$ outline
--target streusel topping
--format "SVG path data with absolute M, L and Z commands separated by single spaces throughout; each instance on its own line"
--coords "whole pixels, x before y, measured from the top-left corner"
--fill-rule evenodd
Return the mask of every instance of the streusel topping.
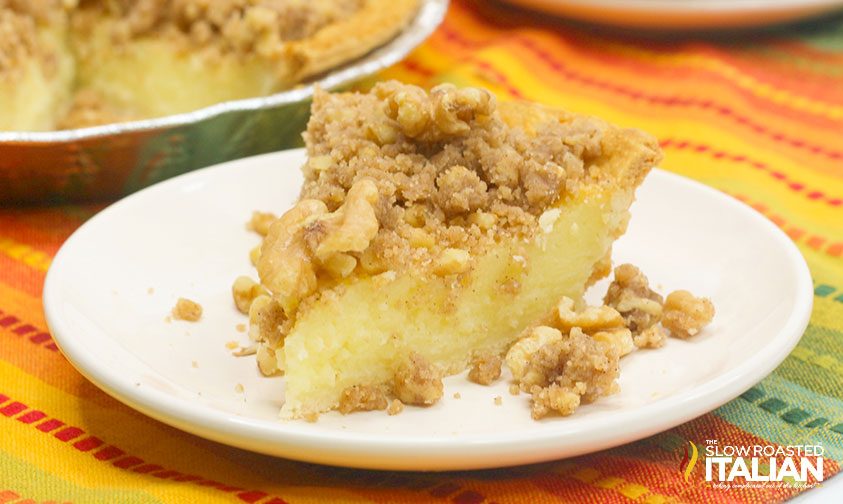
M 82 0 L 82 7 L 103 10 L 119 19 L 114 34 L 115 41 L 128 40 L 153 33 L 177 35 L 200 47 L 214 46 L 218 50 L 246 55 L 256 52 L 262 56 L 277 56 L 282 50 L 284 42 L 306 38 L 327 25 L 350 16 L 362 7 L 364 0 L 138 0 L 118 0 L 107 2 L 96 0 Z
M 371 180 L 377 188 L 376 214 L 380 227 L 369 247 L 368 259 L 363 257 L 363 266 L 372 273 L 435 260 L 445 249 L 472 252 L 498 238 L 515 235 L 528 238 L 535 230 L 539 217 L 547 208 L 574 191 L 587 173 L 590 161 L 601 152 L 602 123 L 585 118 L 566 119 L 550 112 L 528 131 L 525 127 L 508 125 L 497 109 L 494 96 L 485 90 L 441 85 L 430 91 L 392 81 L 378 84 L 370 93 L 334 95 L 317 91 L 306 136 L 309 159 L 303 170 L 306 178 L 301 198 L 320 200 L 331 212 L 342 205 L 352 187 L 361 180 Z M 449 260 L 460 261 L 460 252 L 447 252 Z
M 33 1 L 17 0 L 0 0 L 0 79 L 8 78 L 15 75 L 17 70 L 30 58 L 45 56 L 38 53 L 37 32 L 38 28 L 63 14 L 62 5 L 67 2 L 56 0 L 37 0 Z

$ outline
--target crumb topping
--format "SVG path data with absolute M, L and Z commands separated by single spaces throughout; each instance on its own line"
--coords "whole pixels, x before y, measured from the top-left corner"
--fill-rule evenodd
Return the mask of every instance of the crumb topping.
M 387 409 L 387 396 L 381 388 L 370 386 L 355 385 L 347 388 L 342 392 L 337 409 L 341 414 L 348 414 L 355 411 L 363 411 L 382 410 Z
M 18 0 L 0 0 L 0 79 L 8 79 L 18 75 L 23 65 L 32 58 L 38 58 L 48 64 L 51 59 L 50 54 L 40 50 L 40 45 L 37 40 L 39 27 L 62 21 L 64 3 L 69 3 L 56 0 L 36 0 L 32 1 Z M 54 65 L 45 65 L 48 71 L 54 69 Z
M 216 0 L 119 0 L 107 2 L 82 0 L 80 7 L 97 13 L 106 13 L 115 19 L 112 37 L 116 44 L 151 34 L 168 36 L 184 42 L 193 47 L 208 47 L 218 51 L 241 55 L 258 54 L 269 58 L 282 54 L 284 43 L 309 37 L 328 25 L 352 15 L 363 7 L 365 0 Z M 81 17 L 74 20 L 82 27 L 90 19 Z
M 393 392 L 397 398 L 405 404 L 429 406 L 435 403 L 443 396 L 442 372 L 419 354 L 414 352 L 410 354 L 405 363 L 400 366 L 395 375 L 393 383 Z
M 439 85 L 428 93 L 417 87 L 392 81 L 377 84 L 370 93 L 331 94 L 319 91 L 315 96 L 312 114 L 305 137 L 310 158 L 304 167 L 305 181 L 301 198 L 321 200 L 331 212 L 343 205 L 355 183 L 366 178 L 375 182 L 378 196 L 375 209 L 380 228 L 370 245 L 373 260 L 368 269 L 390 270 L 433 261 L 442 249 L 452 248 L 472 253 L 493 241 L 495 236 L 530 236 L 541 213 L 575 190 L 587 171 L 590 161 L 601 153 L 602 126 L 598 121 L 585 118 L 568 118 L 549 111 L 529 128 L 507 124 L 492 94 L 482 89 Z
M 532 417 L 539 420 L 553 411 L 561 415 L 570 415 L 583 402 L 591 402 L 602 396 L 614 393 L 617 389 L 616 379 L 619 373 L 618 361 L 621 354 L 615 346 L 591 338 L 579 328 L 573 328 L 566 334 L 554 327 L 540 326 L 533 329 L 510 349 L 506 357 L 506 361 L 521 390 L 530 393 L 532 397 Z
M 497 355 L 484 354 L 473 359 L 471 365 L 468 375 L 469 380 L 482 385 L 489 385 L 498 379 L 501 374 L 502 359 Z
M 586 306 L 566 297 L 561 300 L 553 314 L 541 325 L 532 328 L 507 351 L 506 361 L 515 382 L 510 385 L 510 393 L 527 392 L 531 394 L 533 419 L 540 419 L 554 412 L 563 416 L 572 414 L 580 405 L 617 391 L 618 363 L 620 358 L 639 348 L 658 348 L 664 345 L 668 334 L 685 339 L 698 333 L 714 317 L 714 307 L 709 299 L 696 297 L 684 290 L 674 291 L 662 302 L 662 296 L 650 289 L 646 276 L 632 264 L 623 264 L 615 269 L 615 277 L 604 298 L 604 306 Z
M 185 298 L 179 298 L 176 304 L 172 310 L 172 315 L 174 319 L 195 322 L 201 318 L 203 310 L 200 304 Z

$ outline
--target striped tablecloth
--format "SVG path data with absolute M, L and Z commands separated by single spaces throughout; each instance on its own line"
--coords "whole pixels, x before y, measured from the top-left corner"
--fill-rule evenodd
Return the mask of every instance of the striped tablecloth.
M 180 432 L 141 415 L 110 398 L 80 376 L 62 356 L 46 330 L 40 299 L 45 274 L 54 253 L 70 233 L 101 207 L 97 206 L 0 209 L 0 502 L 146 503 L 151 502 L 384 502 L 523 503 L 561 501 L 606 502 L 767 502 L 783 500 L 799 491 L 794 488 L 716 490 L 704 481 L 699 463 L 686 481 L 680 467 L 685 447 L 713 438 L 736 445 L 823 444 L 826 478 L 838 472 L 843 453 L 843 16 L 755 34 L 708 37 L 646 38 L 551 21 L 548 17 L 528 15 L 488 2 L 456 0 L 443 26 L 405 61 L 379 75 L 429 86 L 442 81 L 489 87 L 503 98 L 524 98 L 606 118 L 618 124 L 643 128 L 658 136 L 665 151 L 664 168 L 700 180 L 751 205 L 787 232 L 806 256 L 815 281 L 815 309 L 807 333 L 791 356 L 770 376 L 736 400 L 683 426 L 623 447 L 559 462 L 480 472 L 433 474 L 374 472 L 332 468 L 270 458 L 222 446 Z M 744 285 L 745 290 L 764 289 L 763 285 Z

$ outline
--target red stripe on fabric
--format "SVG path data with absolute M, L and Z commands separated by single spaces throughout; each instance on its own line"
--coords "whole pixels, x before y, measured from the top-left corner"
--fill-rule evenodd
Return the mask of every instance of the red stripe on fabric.
M 241 487 L 228 485 L 211 480 L 201 481 L 199 476 L 183 475 L 175 471 L 165 471 L 163 467 L 159 465 L 145 463 L 143 459 L 133 456 L 125 456 L 111 463 L 114 466 L 125 470 L 135 466 L 134 472 L 143 474 L 150 473 L 159 473 L 159 477 L 178 476 L 177 481 L 194 481 L 201 485 L 214 487 L 225 493 L 254 492 L 256 490 L 248 490 Z M 70 426 L 63 427 L 65 423 L 56 419 L 49 419 L 35 426 L 37 430 L 47 433 L 61 428 L 52 436 L 61 441 L 68 442 L 86 434 L 84 430 L 78 427 Z M 72 446 L 81 452 L 89 452 L 105 444 L 101 439 L 93 436 L 88 436 L 76 442 Z M 113 446 L 108 446 L 92 454 L 95 458 L 102 461 L 106 461 L 123 455 L 123 451 Z M 15 401 L 0 408 L 0 412 L 9 417 L 28 409 L 28 405 Z M 43 412 L 34 410 L 17 419 L 24 423 L 30 424 L 46 416 Z M 11 399 L 0 393 L 0 405 Z
M 51 336 L 48 331 L 41 330 L 32 324 L 24 322 L 22 325 L 11 331 L 14 334 L 20 335 L 22 336 L 35 331 L 40 331 L 39 333 L 30 337 L 30 341 L 40 345 L 50 340 L 50 343 L 42 347 L 51 350 L 58 350 L 58 348 L 52 340 Z M 10 317 L 17 322 L 22 322 L 19 318 L 13 315 L 6 313 L 8 319 Z M 4 326 L 0 322 L 0 327 L 8 327 L 12 325 Z
M 37 330 L 35 327 L 27 323 L 22 325 L 18 327 L 13 330 L 14 333 L 22 336 L 28 334 L 29 332 L 33 332 Z
M 105 444 L 101 440 L 95 437 L 90 437 L 79 441 L 73 444 L 74 448 L 75 448 L 81 451 L 86 452 L 99 447 Z
M 54 434 L 54 437 L 62 441 L 66 442 L 76 438 L 84 434 L 83 430 L 77 427 L 68 427 Z
M 777 142 L 786 144 L 794 148 L 803 150 L 835 160 L 843 159 L 843 152 L 831 150 L 817 145 L 808 145 L 805 140 L 789 137 L 781 133 L 774 132 L 765 126 L 757 123 L 745 116 L 739 114 L 729 107 L 715 103 L 710 100 L 703 100 L 692 98 L 667 97 L 654 95 L 648 95 L 640 91 L 622 86 L 612 82 L 601 81 L 589 76 L 582 75 L 568 68 L 562 63 L 558 61 L 548 52 L 537 46 L 535 42 L 526 37 L 514 36 L 512 40 L 528 50 L 547 65 L 555 72 L 569 79 L 594 87 L 634 99 L 667 106 L 692 107 L 713 111 L 719 115 L 732 118 L 738 123 Z M 445 38 L 450 41 L 467 48 L 474 48 L 477 44 L 463 37 L 458 31 L 450 29 L 445 25 L 440 28 Z
M 15 324 L 21 321 L 17 317 L 10 315 L 9 315 L 2 318 L 0 318 L 0 327 L 9 327 L 14 324 Z
M 273 498 L 269 500 L 264 502 L 263 504 L 289 504 L 284 500 L 278 497 L 273 497 Z
M 486 498 L 481 494 L 475 491 L 469 490 L 459 494 L 452 499 L 453 504 L 479 504 L 483 502 Z
M 51 339 L 51 335 L 49 333 L 45 332 L 41 332 L 29 338 L 32 343 L 39 344 L 43 343 L 46 341 Z
M 199 476 L 195 475 L 182 475 L 173 478 L 173 481 L 182 482 L 192 482 L 197 481 L 203 479 Z
M 830 245 L 826 250 L 827 253 L 833 256 L 838 257 L 842 255 L 843 255 L 843 243 L 837 243 Z
M 138 457 L 132 456 L 128 456 L 118 460 L 112 463 L 112 465 L 119 468 L 123 469 L 127 469 L 133 466 L 135 466 L 143 463 L 144 461 Z
M 804 187 L 804 184 L 790 180 L 786 174 L 771 168 L 766 163 L 750 159 L 746 155 L 728 153 L 723 151 L 715 150 L 708 145 L 704 151 L 697 150 L 703 144 L 698 144 L 683 140 L 665 139 L 660 141 L 661 148 L 672 148 L 678 150 L 694 150 L 698 152 L 704 152 L 710 155 L 719 154 L 718 159 L 726 159 L 737 163 L 749 165 L 756 169 L 767 172 L 774 179 L 787 183 L 788 188 L 795 192 L 801 192 Z M 840 206 L 840 200 L 836 198 L 833 199 L 819 191 L 813 191 L 806 196 L 813 201 L 823 200 L 821 201 L 831 206 Z
M 157 472 L 151 475 L 153 476 L 160 479 L 168 479 L 174 476 L 182 475 L 179 472 L 171 470 L 166 470 L 158 472 Z
M 50 419 L 36 426 L 37 429 L 43 432 L 49 432 L 58 428 L 64 425 L 64 423 L 56 419 Z
M 29 408 L 25 404 L 18 402 L 13 402 L 8 405 L 0 409 L 0 413 L 8 417 L 15 415 Z
M 402 65 L 409 70 L 427 78 L 433 77 L 436 73 L 434 71 L 425 67 L 421 65 L 417 62 L 410 59 L 402 61 Z
M 444 483 L 437 486 L 429 491 L 429 494 L 435 497 L 446 497 L 456 492 L 461 488 L 459 485 L 452 483 Z
M 21 422 L 26 424 L 30 424 L 42 419 L 46 417 L 46 414 L 44 412 L 36 410 L 32 410 L 17 418 L 17 420 Z
M 111 460 L 126 453 L 122 450 L 113 446 L 107 446 L 101 450 L 97 451 L 94 455 L 95 458 L 99 460 L 104 461 Z
M 164 470 L 162 466 L 153 464 L 147 464 L 134 468 L 133 472 L 144 474 L 156 471 Z
M 267 492 L 257 491 L 248 491 L 246 492 L 242 492 L 236 495 L 242 501 L 252 504 L 268 496 Z

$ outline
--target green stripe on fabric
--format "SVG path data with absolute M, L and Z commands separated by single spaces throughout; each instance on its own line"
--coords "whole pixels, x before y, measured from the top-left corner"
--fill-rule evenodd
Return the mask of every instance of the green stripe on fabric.
M 741 398 L 732 401 L 714 411 L 714 414 L 748 432 L 777 444 L 822 444 L 826 451 L 827 456 L 838 461 L 843 460 L 843 435 L 826 426 L 843 424 L 843 401 L 821 395 L 811 390 L 786 380 L 775 371 L 756 387 L 764 393 L 763 399 L 752 401 Z M 807 416 L 800 422 L 787 421 L 785 415 L 790 415 Z
M 742 394 L 741 398 L 751 402 L 755 401 L 759 399 L 764 396 L 764 392 L 757 387 L 753 387 Z
M 775 371 L 778 376 L 823 395 L 843 400 L 843 353 L 841 349 L 843 338 L 843 333 L 830 328 L 818 326 L 809 326 L 799 344 L 790 355 Z
M 795 408 L 788 411 L 781 415 L 781 418 L 790 423 L 794 424 L 798 424 L 813 416 L 813 415 L 799 408 Z
M 158 504 L 164 504 L 154 496 L 142 491 L 130 490 L 108 487 L 108 477 L 103 473 L 103 488 L 95 489 L 79 486 L 64 479 L 66 477 L 74 477 L 74 468 L 68 468 L 67 473 L 61 476 L 47 472 L 29 462 L 21 460 L 6 452 L 0 450 L 0 491 L 5 490 L 12 491 L 19 495 L 21 499 L 31 499 L 37 502 L 52 501 L 57 502 L 92 503 Z M 11 481 L 4 480 L 3 475 L 16 475 Z
M 765 401 L 760 404 L 761 407 L 766 410 L 774 413 L 778 412 L 787 407 L 787 404 L 776 398 L 772 398 Z
M 819 297 L 825 297 L 832 293 L 836 290 L 833 286 L 822 284 L 817 286 L 814 290 L 814 294 Z

